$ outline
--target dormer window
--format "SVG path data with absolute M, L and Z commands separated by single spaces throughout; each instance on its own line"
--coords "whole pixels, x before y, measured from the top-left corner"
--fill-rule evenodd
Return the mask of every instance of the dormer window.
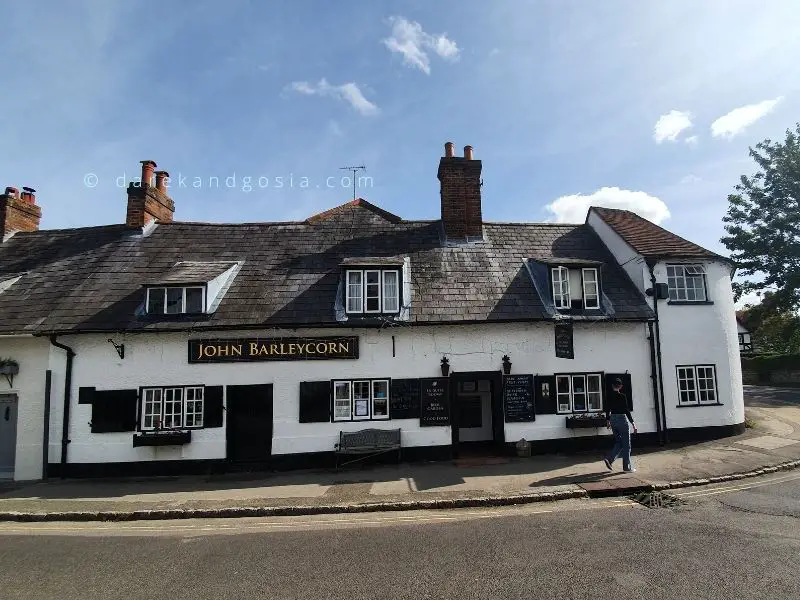
M 600 289 L 599 272 L 597 268 L 569 268 L 565 266 L 556 266 L 551 269 L 552 292 L 553 302 L 556 309 L 563 310 L 578 308 L 590 310 L 600 310 Z
M 197 314 L 205 312 L 205 287 L 156 287 L 148 288 L 146 301 L 147 313 L 152 315 L 173 314 Z
M 346 274 L 346 311 L 350 314 L 365 314 L 398 313 L 400 309 L 400 270 L 395 268 L 366 268 L 362 269 L 347 269 Z

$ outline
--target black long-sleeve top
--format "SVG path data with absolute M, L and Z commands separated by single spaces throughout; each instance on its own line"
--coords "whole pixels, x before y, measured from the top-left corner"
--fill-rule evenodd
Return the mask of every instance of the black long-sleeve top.
M 628 408 L 627 399 L 623 393 L 617 391 L 613 391 L 606 400 L 606 416 L 608 420 L 611 414 L 624 414 L 632 425 L 634 421 Z

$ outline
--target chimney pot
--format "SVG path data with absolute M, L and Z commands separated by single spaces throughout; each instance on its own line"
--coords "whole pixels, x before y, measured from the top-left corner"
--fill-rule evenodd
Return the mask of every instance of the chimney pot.
M 450 158 L 454 157 L 454 143 L 452 142 L 446 142 L 445 145 L 445 157 Z
M 154 171 L 157 166 L 156 162 L 152 160 L 141 160 L 142 167 L 141 186 L 143 187 L 152 185 Z
M 473 160 L 473 149 L 471 145 L 468 145 L 464 147 L 464 158 L 467 160 Z
M 5 188 L 5 195 L 14 198 L 18 198 L 19 194 L 17 187 L 9 186 Z
M 35 204 L 35 192 L 36 190 L 30 187 L 23 186 L 23 190 L 22 199 L 31 204 Z
M 166 184 L 166 180 L 169 176 L 169 172 L 161 170 L 163 171 L 155 171 L 156 183 L 156 189 L 161 192 L 167 194 Z

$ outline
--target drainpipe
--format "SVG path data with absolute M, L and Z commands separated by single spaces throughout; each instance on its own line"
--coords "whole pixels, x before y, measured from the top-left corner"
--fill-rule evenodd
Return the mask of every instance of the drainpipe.
M 660 402 L 663 421 L 663 436 L 662 443 L 668 441 L 668 428 L 666 414 L 665 400 L 664 398 L 662 357 L 660 327 L 658 308 L 658 302 L 654 269 L 655 265 L 648 262 L 648 266 L 651 280 L 651 285 L 653 292 L 653 305 L 655 317 L 656 348 Z
M 658 377 L 656 359 L 656 354 L 654 330 L 654 322 L 649 320 L 648 324 L 651 370 L 651 379 L 653 390 L 653 394 L 656 422 L 656 428 L 659 441 L 663 443 L 661 423 L 661 410 L 659 402 L 658 383 Z
M 63 423 L 62 430 L 60 470 L 62 479 L 65 478 L 66 467 L 67 463 L 67 454 L 69 441 L 69 422 L 71 399 L 71 387 L 73 360 L 75 353 L 73 349 L 57 341 L 56 335 L 50 335 L 50 343 L 55 347 L 65 350 L 67 354 L 66 361 L 64 393 Z

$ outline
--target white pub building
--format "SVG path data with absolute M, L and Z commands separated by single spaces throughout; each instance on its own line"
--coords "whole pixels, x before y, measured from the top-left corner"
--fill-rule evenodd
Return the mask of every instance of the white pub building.
M 744 408 L 730 261 L 627 211 L 591 207 L 582 224 L 491 223 L 482 219 L 481 168 L 468 145 L 458 157 L 449 142 L 439 163 L 441 212 L 434 220 L 406 220 L 359 199 L 301 221 L 236 224 L 174 222 L 166 174 L 143 160 L 142 184 L 130 184 L 124 224 L 41 231 L 34 189 L 6 188 L 0 202 L 0 476 L 32 481 L 43 477 L 207 472 L 214 469 L 275 469 L 332 465 L 340 433 L 372 429 L 398 430 L 403 460 L 453 457 L 465 452 L 508 453 L 523 438 L 539 453 L 608 444 L 601 414 L 610 382 L 620 377 L 644 442 L 726 436 L 744 431 Z

